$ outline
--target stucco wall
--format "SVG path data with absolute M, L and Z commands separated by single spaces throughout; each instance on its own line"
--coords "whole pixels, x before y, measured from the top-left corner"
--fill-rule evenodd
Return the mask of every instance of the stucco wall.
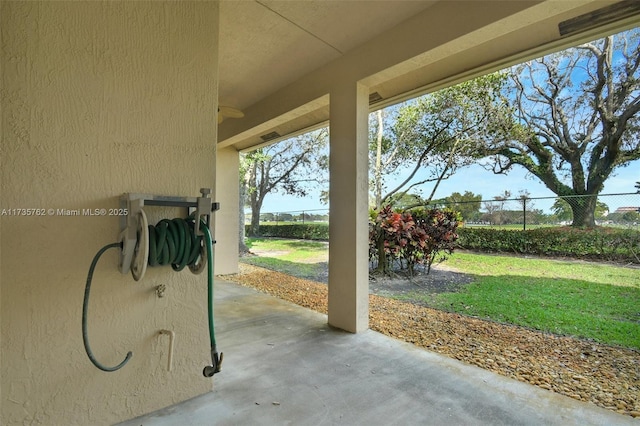
M 238 272 L 239 253 L 238 249 L 239 241 L 239 218 L 238 214 L 239 204 L 239 154 L 234 147 L 228 147 L 217 150 L 216 187 L 216 200 L 221 203 L 221 210 L 216 213 L 215 222 L 216 249 L 215 274 L 230 274 Z
M 117 365 L 129 350 L 133 351 L 131 362 L 118 372 L 106 373 L 95 368 L 84 353 L 81 330 L 82 301 L 87 272 L 94 254 L 104 245 L 118 240 L 118 216 L 63 216 L 46 210 L 116 208 L 120 193 L 133 192 L 196 196 L 200 187 L 214 187 L 216 130 L 218 5 L 214 2 L 0 2 L 2 41 L 2 124 L 0 209 L 44 208 L 44 216 L 23 217 L 19 212 L 6 210 L 0 219 L 1 259 L 1 424 L 111 424 L 210 391 L 213 382 L 201 375 L 202 368 L 210 362 L 206 310 L 206 276 L 157 268 L 149 270 L 141 283 L 117 271 L 117 250 L 111 250 L 102 257 L 94 276 L 89 313 L 89 335 L 95 356 L 106 365 Z M 168 337 L 157 334 L 163 328 L 177 333 L 172 372 L 167 371 Z M 163 214 L 173 218 L 185 214 L 178 209 L 160 210 L 147 209 L 154 224 Z M 154 290 L 159 283 L 167 286 L 166 297 L 158 298 Z

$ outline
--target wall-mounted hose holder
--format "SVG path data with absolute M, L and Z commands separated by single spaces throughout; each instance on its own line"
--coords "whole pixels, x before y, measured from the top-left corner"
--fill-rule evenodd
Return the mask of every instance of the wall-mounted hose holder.
M 220 204 L 212 201 L 210 197 L 211 190 L 207 187 L 200 190 L 202 197 L 186 197 L 170 196 L 136 193 L 127 193 L 122 195 L 120 199 L 120 207 L 121 211 L 127 211 L 127 215 L 120 216 L 120 240 L 123 246 L 120 259 L 119 266 L 121 273 L 126 274 L 131 270 L 131 264 L 136 252 L 136 247 L 139 237 L 139 214 L 145 206 L 153 206 L 184 207 L 189 209 L 189 213 L 193 214 L 195 222 L 204 221 L 209 228 L 210 224 L 211 213 L 220 209 Z M 196 235 L 202 236 L 203 232 L 199 227 L 195 231 Z
M 125 194 L 120 198 L 121 210 L 128 213 L 120 218 L 120 241 L 103 247 L 94 258 L 88 274 L 85 290 L 82 322 L 84 346 L 90 360 L 99 369 L 110 372 L 122 368 L 132 356 L 132 352 L 128 352 L 124 360 L 114 367 L 106 367 L 97 361 L 90 348 L 87 329 L 87 316 L 89 296 L 94 269 L 101 255 L 110 248 L 121 247 L 121 254 L 119 262 L 119 269 L 124 275 L 130 271 L 136 281 L 141 280 L 145 273 L 147 266 L 170 265 L 177 272 L 188 266 L 193 273 L 199 274 L 207 264 L 208 276 L 208 320 L 211 348 L 212 366 L 205 366 L 203 373 L 205 377 L 210 377 L 219 372 L 222 361 L 222 353 L 218 354 L 216 347 L 213 302 L 213 283 L 214 279 L 213 264 L 213 241 L 210 233 L 211 213 L 219 209 L 219 203 L 213 203 L 210 198 L 210 189 L 202 188 L 200 197 L 174 197 L 144 194 Z M 143 206 L 187 207 L 190 214 L 187 219 L 163 219 L 154 226 L 149 225 Z
M 137 281 L 141 280 L 145 273 L 148 264 L 149 250 L 149 226 L 147 217 L 145 211 L 141 209 L 137 212 L 136 243 L 133 252 L 133 257 L 130 263 L 130 268 L 133 278 Z M 124 250 L 124 244 L 121 253 L 121 260 Z

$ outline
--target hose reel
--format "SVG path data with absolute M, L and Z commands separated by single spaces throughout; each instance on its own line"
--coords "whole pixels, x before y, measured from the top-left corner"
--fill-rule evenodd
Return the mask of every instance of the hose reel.
M 192 273 L 199 275 L 207 265 L 208 275 L 208 319 L 212 365 L 204 367 L 203 376 L 211 377 L 220 370 L 223 357 L 222 353 L 218 354 L 216 346 L 213 310 L 213 283 L 214 279 L 213 264 L 213 241 L 209 230 L 211 213 L 219 208 L 219 203 L 213 203 L 209 197 L 210 190 L 204 187 L 201 191 L 202 196 L 197 198 L 156 196 L 147 194 L 124 194 L 121 198 L 121 211 L 127 212 L 126 216 L 121 216 L 121 225 L 120 242 L 109 244 L 96 253 L 90 268 L 85 288 L 82 324 L 85 350 L 92 363 L 98 368 L 104 371 L 116 371 L 124 366 L 132 356 L 132 352 L 128 352 L 124 360 L 114 367 L 107 367 L 98 362 L 90 348 L 87 329 L 87 314 L 91 283 L 95 267 L 101 255 L 110 248 L 121 247 L 119 267 L 124 275 L 130 271 L 135 281 L 143 279 L 148 266 L 170 265 L 176 271 L 182 271 L 187 265 Z M 187 219 L 162 219 L 155 226 L 149 225 L 146 214 L 142 207 L 146 205 L 185 207 L 193 210 Z
M 203 271 L 207 261 L 205 242 L 203 236 L 195 236 L 195 221 L 191 217 L 186 219 L 163 219 L 154 226 L 149 225 L 145 211 L 141 209 L 138 213 L 137 239 L 130 268 L 134 280 L 138 281 L 143 278 L 148 265 L 152 267 L 156 266 L 171 265 L 174 271 L 180 271 L 187 265 L 193 274 L 199 274 Z M 205 226 L 207 226 L 204 222 L 200 222 Z
M 138 225 L 136 231 L 136 244 L 134 248 L 133 258 L 131 262 L 130 270 L 135 281 L 141 280 L 145 273 L 147 268 L 149 252 L 149 239 L 148 220 L 145 212 L 141 209 L 138 213 Z

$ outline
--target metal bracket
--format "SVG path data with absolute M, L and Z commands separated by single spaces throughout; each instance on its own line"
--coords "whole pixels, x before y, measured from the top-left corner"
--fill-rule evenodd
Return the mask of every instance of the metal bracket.
M 209 188 L 201 188 L 200 191 L 202 196 L 197 198 L 197 205 L 195 215 L 195 233 L 199 236 L 204 235 L 199 225 L 200 221 L 204 220 L 208 227 L 210 224 L 210 216 L 213 209 L 213 205 L 212 201 L 210 197 L 211 189 Z
M 121 273 L 125 274 L 129 272 L 134 253 L 137 240 L 138 218 L 138 212 L 147 206 L 187 207 L 189 213 L 195 212 L 196 223 L 203 219 L 208 226 L 211 226 L 211 213 L 220 209 L 220 204 L 212 201 L 210 197 L 211 188 L 201 188 L 201 197 L 190 197 L 170 196 L 136 193 L 125 193 L 120 198 L 120 208 L 128 214 L 120 216 L 120 241 L 122 245 L 122 249 L 119 264 L 119 268 Z M 200 228 L 196 225 L 196 235 L 202 235 Z

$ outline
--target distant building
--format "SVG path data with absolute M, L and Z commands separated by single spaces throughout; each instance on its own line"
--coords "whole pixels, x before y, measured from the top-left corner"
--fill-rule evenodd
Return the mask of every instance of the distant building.
M 623 214 L 629 212 L 633 212 L 640 213 L 640 207 L 620 207 L 616 209 L 615 213 L 618 213 Z

